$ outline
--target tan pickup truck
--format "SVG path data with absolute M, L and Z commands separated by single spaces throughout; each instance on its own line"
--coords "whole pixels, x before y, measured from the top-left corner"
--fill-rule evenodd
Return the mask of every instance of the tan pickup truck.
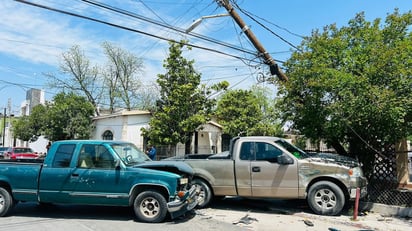
M 199 198 L 198 208 L 206 207 L 215 197 L 236 196 L 255 198 L 306 199 L 310 207 L 316 214 L 329 215 L 336 215 L 340 213 L 347 202 L 356 197 L 356 189 L 360 188 L 360 197 L 366 196 L 367 181 L 358 162 L 354 159 L 334 154 L 310 154 L 303 151 L 283 139 L 275 137 L 261 137 L 237 137 L 231 140 L 230 151 L 208 156 L 202 158 L 198 155 L 193 155 L 180 159 L 190 165 L 193 169 L 195 174 L 193 182 L 202 188 Z

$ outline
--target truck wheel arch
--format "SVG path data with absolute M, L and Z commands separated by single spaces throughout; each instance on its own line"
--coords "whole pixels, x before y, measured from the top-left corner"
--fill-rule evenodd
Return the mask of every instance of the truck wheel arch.
M 146 184 L 143 184 L 139 185 L 135 185 L 132 189 L 129 198 L 129 206 L 133 206 L 135 198 L 141 193 L 145 191 L 150 191 L 154 190 L 158 191 L 167 201 L 169 198 L 169 194 L 170 194 L 167 189 L 163 186 L 159 185 Z

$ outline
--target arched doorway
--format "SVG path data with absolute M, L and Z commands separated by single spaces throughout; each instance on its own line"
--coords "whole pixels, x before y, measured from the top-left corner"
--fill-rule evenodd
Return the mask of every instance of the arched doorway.
M 104 140 L 113 140 L 113 133 L 109 130 L 107 130 L 103 133 L 102 138 Z

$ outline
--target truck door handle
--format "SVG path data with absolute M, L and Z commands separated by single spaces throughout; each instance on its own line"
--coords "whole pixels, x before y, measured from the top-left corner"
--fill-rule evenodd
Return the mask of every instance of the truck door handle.
M 252 167 L 252 172 L 260 172 L 260 167 Z
M 77 173 L 73 173 L 72 176 L 74 177 L 78 177 L 80 175 Z

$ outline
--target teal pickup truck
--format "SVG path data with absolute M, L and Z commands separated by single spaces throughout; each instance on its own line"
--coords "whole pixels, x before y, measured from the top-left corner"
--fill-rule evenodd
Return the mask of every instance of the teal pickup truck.
M 11 211 L 14 205 L 19 202 L 37 202 L 41 204 L 72 204 L 118 206 L 126 206 L 133 207 L 135 215 L 139 221 L 152 223 L 161 222 L 169 215 L 171 219 L 178 217 L 193 209 L 197 204 L 197 195 L 199 190 L 194 186 L 189 185 L 194 172 L 190 166 L 182 162 L 158 161 L 151 161 L 147 155 L 135 147 L 132 143 L 119 141 L 85 140 L 68 140 L 54 142 L 44 160 L 0 160 L 0 216 L 7 216 Z

